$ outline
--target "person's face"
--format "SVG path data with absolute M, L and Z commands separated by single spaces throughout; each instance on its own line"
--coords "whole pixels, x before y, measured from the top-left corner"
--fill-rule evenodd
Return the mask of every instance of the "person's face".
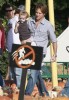
M 9 18 L 13 18 L 14 16 L 14 10 L 12 10 L 9 8 L 10 9 L 6 11 L 6 16 Z
M 45 14 L 42 13 L 40 8 L 38 8 L 35 13 L 36 20 L 38 21 L 43 19 L 45 15 Z
M 20 17 L 20 21 L 25 21 L 26 19 L 26 15 L 21 15 Z

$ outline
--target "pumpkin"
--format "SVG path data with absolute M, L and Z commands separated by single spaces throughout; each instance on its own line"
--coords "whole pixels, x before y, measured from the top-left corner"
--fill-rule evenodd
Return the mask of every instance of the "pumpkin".
M 19 93 L 13 93 L 13 100 L 18 100 Z
M 46 87 L 48 91 L 52 90 L 53 86 L 52 87 L 52 82 L 47 82 L 46 85 Z
M 69 98 L 67 97 L 58 97 L 56 98 L 51 99 L 53 100 L 69 100 Z
M 13 92 L 14 93 L 18 93 L 19 91 L 18 86 L 17 88 L 16 84 L 12 84 L 11 87 L 11 88 Z
M 42 97 L 37 99 L 38 100 L 51 100 L 51 98 L 47 96 L 46 97 Z M 35 98 L 34 100 L 36 100 Z
M 12 90 L 10 86 L 4 86 L 3 89 L 4 94 L 11 94 L 12 92 Z
M 5 96 L 0 96 L 0 100 L 11 100 L 9 97 Z
M 16 88 L 16 84 L 12 84 L 11 86 L 12 90 L 15 90 Z
M 65 85 L 65 83 L 64 82 L 58 82 L 58 86 L 62 87 L 63 89 Z

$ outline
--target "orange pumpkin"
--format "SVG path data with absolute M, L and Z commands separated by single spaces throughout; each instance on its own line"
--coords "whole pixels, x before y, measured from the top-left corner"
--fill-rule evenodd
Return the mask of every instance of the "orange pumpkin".
M 13 100 L 18 100 L 19 93 L 13 93 Z
M 16 88 L 16 84 L 12 84 L 11 86 L 12 90 L 15 90 Z
M 9 97 L 5 96 L 0 96 L 0 100 L 11 100 Z
M 69 98 L 65 97 L 58 97 L 56 98 L 51 99 L 53 100 L 69 100 Z
M 58 86 L 62 87 L 63 89 L 65 85 L 65 83 L 64 82 L 58 82 Z

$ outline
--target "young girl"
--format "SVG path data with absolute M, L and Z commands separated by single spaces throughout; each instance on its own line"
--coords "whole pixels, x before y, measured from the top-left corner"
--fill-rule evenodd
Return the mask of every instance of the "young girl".
M 21 44 L 25 44 L 27 42 L 31 42 L 31 37 L 30 39 L 31 35 L 31 34 L 27 24 L 27 18 L 29 17 L 27 12 L 25 11 L 21 11 L 19 16 L 19 20 L 16 25 L 15 28 L 14 32 L 15 31 L 16 34 L 18 32 L 19 33 L 19 37 L 21 42 Z

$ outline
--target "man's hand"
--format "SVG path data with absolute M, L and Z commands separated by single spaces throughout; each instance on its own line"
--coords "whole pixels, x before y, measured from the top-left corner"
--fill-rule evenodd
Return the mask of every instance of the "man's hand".
M 51 57 L 51 62 L 55 62 L 56 61 L 56 57 L 58 56 L 54 55 Z

